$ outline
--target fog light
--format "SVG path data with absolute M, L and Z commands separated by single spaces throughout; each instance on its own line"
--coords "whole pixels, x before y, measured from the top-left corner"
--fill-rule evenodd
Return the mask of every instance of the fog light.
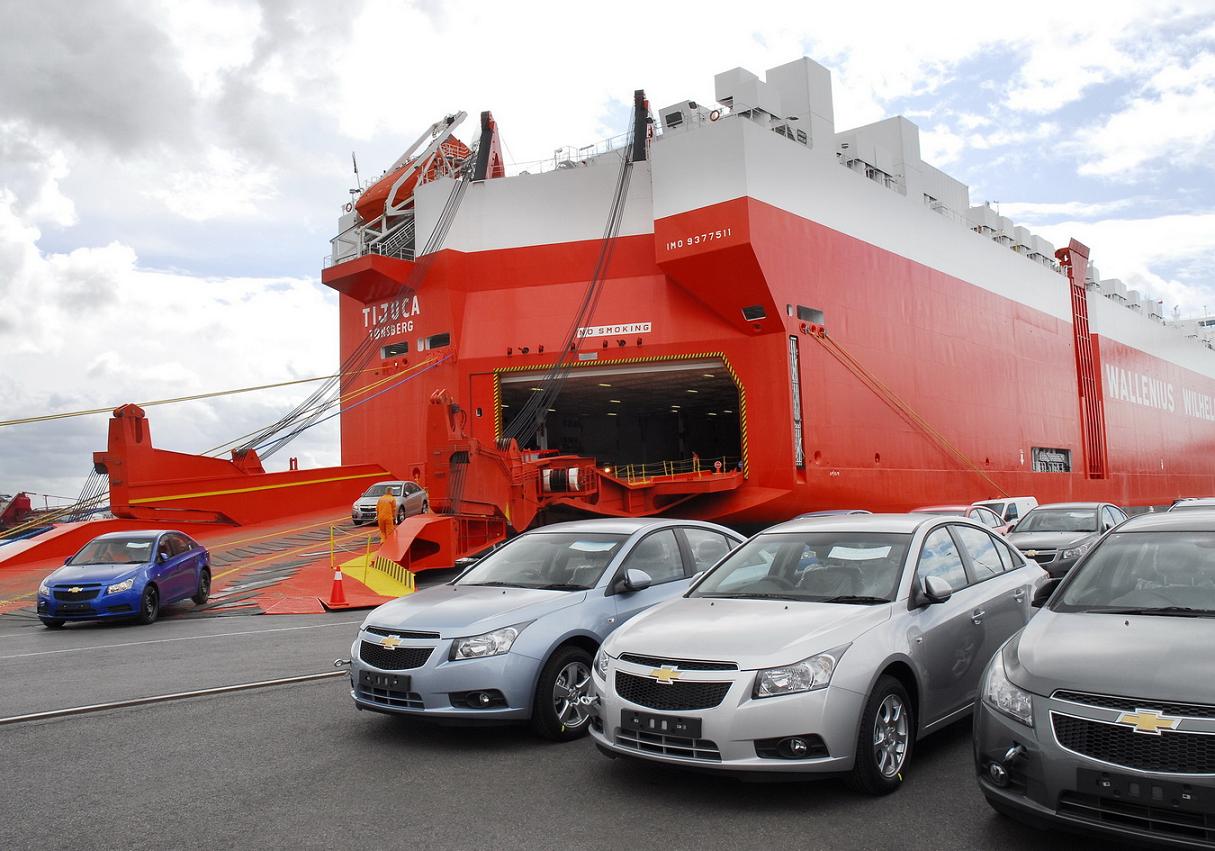
M 492 698 L 488 693 L 482 692 L 477 695 L 477 702 L 482 706 L 488 706 L 491 702 Z
M 988 772 L 991 780 L 996 786 L 1005 787 L 1009 784 L 1009 776 L 1007 771 L 1003 765 L 997 762 L 993 762 L 989 764 Z
M 787 740 L 785 744 L 790 755 L 797 758 L 803 757 L 809 752 L 809 745 L 804 739 L 795 737 Z

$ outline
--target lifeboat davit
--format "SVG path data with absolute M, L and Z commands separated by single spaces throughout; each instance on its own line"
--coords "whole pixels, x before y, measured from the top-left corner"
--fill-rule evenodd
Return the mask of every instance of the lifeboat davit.
M 394 184 L 403 171 L 412 167 L 414 160 L 410 159 L 391 170 L 361 194 L 355 203 L 355 209 L 362 220 L 366 223 L 372 222 L 384 213 L 385 203 Z M 439 175 L 443 157 L 449 160 L 461 160 L 467 158 L 471 152 L 467 145 L 453 137 L 442 142 L 440 146 L 442 157 L 434 155 L 428 168 L 415 170 L 398 189 L 394 202 L 398 205 L 405 199 L 410 198 L 422 175 L 425 174 L 428 181 Z

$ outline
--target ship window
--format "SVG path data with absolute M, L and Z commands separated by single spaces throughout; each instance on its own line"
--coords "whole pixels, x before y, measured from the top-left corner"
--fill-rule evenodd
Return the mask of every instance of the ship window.
M 422 351 L 450 345 L 450 333 L 442 333 L 419 339 L 419 351 Z
M 824 325 L 824 314 L 821 310 L 800 305 L 797 305 L 797 316 L 800 321 L 806 322 L 818 325 Z
M 766 312 L 763 306 L 759 305 L 754 305 L 742 308 L 742 313 L 745 320 L 750 321 L 757 321 L 766 318 Z
M 388 345 L 381 347 L 381 358 L 386 359 L 397 356 L 408 354 L 409 350 L 409 345 L 407 341 Z

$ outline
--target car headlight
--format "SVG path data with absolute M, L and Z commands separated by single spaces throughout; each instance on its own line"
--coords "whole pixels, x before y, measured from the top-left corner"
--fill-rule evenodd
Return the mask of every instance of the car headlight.
M 594 660 L 593 668 L 600 679 L 606 680 L 609 666 L 609 658 L 601 647 L 597 652 L 596 656 Z
M 50 591 L 49 587 L 46 582 L 42 582 L 39 586 L 37 592 L 39 596 L 48 597 L 50 596 Z
M 753 692 L 754 698 L 760 698 L 811 691 L 824 688 L 829 684 L 839 659 L 847 648 L 846 646 L 813 656 L 791 665 L 760 670 L 757 675 Z
M 997 653 L 993 659 L 983 686 L 983 699 L 986 704 L 995 710 L 1029 727 L 1033 727 L 1032 696 L 1010 682 L 1007 678 L 1003 660 L 1003 651 Z
M 1076 547 L 1064 550 L 1061 557 L 1065 560 L 1078 558 L 1084 554 L 1094 546 L 1095 541 L 1089 541 Z
M 114 584 L 108 586 L 106 590 L 106 595 L 119 593 L 130 590 L 134 584 L 135 580 L 133 577 L 124 581 Z
M 526 624 L 499 629 L 476 636 L 454 639 L 449 657 L 454 660 L 493 657 L 507 653 Z

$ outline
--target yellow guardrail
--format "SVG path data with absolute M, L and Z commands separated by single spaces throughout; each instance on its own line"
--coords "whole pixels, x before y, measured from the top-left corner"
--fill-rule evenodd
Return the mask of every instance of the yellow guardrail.
M 715 456 L 710 458 L 693 458 L 658 461 L 638 464 L 626 464 L 615 468 L 616 474 L 627 481 L 630 485 L 645 485 L 656 479 L 690 475 L 710 475 L 738 470 L 739 458 L 726 456 Z

